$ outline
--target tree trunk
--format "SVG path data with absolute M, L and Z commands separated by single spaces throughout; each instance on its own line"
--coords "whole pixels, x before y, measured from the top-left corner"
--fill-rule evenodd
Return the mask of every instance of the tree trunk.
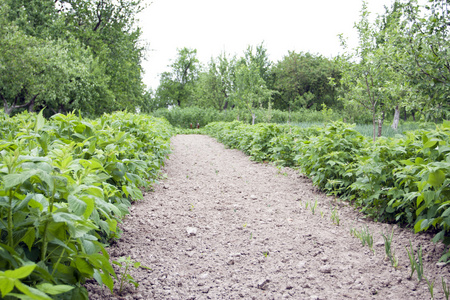
M 224 105 L 223 110 L 227 110 L 228 104 L 228 100 L 226 100 Z
M 382 117 L 378 119 L 378 135 L 376 136 L 381 137 L 382 133 L 382 126 L 384 122 L 385 116 L 384 110 L 382 113 Z
M 28 107 L 28 111 L 30 112 L 34 112 L 35 104 L 35 98 L 37 97 L 34 97 L 30 102 Z
M 376 123 L 375 112 L 373 112 L 373 142 L 377 141 L 376 140 L 376 131 L 377 127 Z
M 395 110 L 393 122 L 391 126 L 394 130 L 397 130 L 398 128 L 398 126 L 400 118 L 400 111 L 398 105 L 396 105 Z
M 288 123 L 291 124 L 291 105 L 289 105 L 289 112 L 288 119 Z
M 255 123 L 256 116 L 253 112 L 252 114 L 252 125 L 256 124 Z
M 413 110 L 412 109 L 411 113 L 414 123 L 416 120 L 415 115 L 415 111 Z

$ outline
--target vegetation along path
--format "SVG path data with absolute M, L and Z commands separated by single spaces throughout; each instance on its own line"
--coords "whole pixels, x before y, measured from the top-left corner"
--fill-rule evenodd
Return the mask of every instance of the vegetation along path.
M 411 239 L 414 252 L 422 246 L 424 278 L 434 282 L 434 299 L 445 299 L 441 279 L 450 284 L 449 267 L 437 262 L 443 250 L 442 245 L 432 243 L 428 235 L 414 235 L 410 230 L 367 220 L 350 206 L 316 190 L 308 178 L 303 177 L 298 171 L 253 162 L 240 151 L 227 149 L 210 137 L 198 135 L 179 135 L 172 138 L 173 151 L 164 169 L 168 177 L 145 196 L 145 200 L 135 204 L 129 217 L 124 221 L 122 238 L 109 250 L 113 259 L 130 255 L 131 259 L 153 269 L 133 269 L 129 272 L 140 285 L 137 289 L 128 284 L 120 296 L 116 289 L 114 295 L 94 284 L 87 284 L 91 299 L 348 299 L 431 299 L 426 279 L 419 281 L 415 272 L 410 280 L 410 262 L 405 248 Z M 393 229 L 392 249 L 400 267 L 394 268 L 387 259 L 382 233 L 389 235 Z M 373 237 L 373 251 L 354 237 L 366 228 Z

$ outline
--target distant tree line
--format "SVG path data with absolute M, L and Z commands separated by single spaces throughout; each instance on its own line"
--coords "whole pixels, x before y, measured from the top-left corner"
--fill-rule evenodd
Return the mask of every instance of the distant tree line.
M 261 107 L 285 110 L 295 110 L 304 108 L 320 110 L 324 104 L 330 107 L 342 106 L 337 101 L 338 97 L 335 85 L 330 84 L 330 78 L 339 83 L 340 74 L 334 61 L 317 54 L 289 52 L 284 58 L 276 63 L 271 62 L 264 44 L 262 43 L 255 47 L 249 46 L 241 57 L 233 56 L 223 53 L 216 58 L 212 58 L 206 66 L 202 66 L 196 56 L 198 50 L 185 48 L 178 49 L 177 57 L 171 65 L 171 71 L 163 73 L 160 79 L 160 85 L 154 93 L 152 98 L 153 108 L 176 106 L 185 107 L 190 106 L 211 107 L 220 110 L 225 110 L 233 107 L 246 108 L 250 110 Z
M 309 109 L 317 110 L 328 109 L 339 110 L 348 121 L 352 121 L 362 114 L 370 115 L 374 125 L 374 136 L 382 134 L 375 129 L 381 130 L 386 114 L 394 117 L 393 128 L 397 127 L 400 114 L 436 121 L 450 118 L 450 81 L 449 0 L 430 0 L 423 6 L 415 0 L 400 0 L 395 2 L 372 22 L 365 1 L 362 6 L 360 19 L 355 25 L 359 38 L 359 44 L 353 49 L 348 49 L 345 38 L 340 36 L 345 53 L 333 58 L 327 58 L 317 54 L 290 51 L 279 62 L 271 62 L 263 43 L 255 47 L 249 46 L 240 57 L 223 53 L 217 57 L 213 57 L 207 65 L 201 65 L 196 56 L 196 49 L 180 48 L 170 71 L 162 74 L 159 87 L 150 94 L 150 109 L 172 106 L 186 107 L 191 106 L 212 107 L 222 111 L 233 107 L 246 108 L 251 112 L 253 108 L 260 108 L 288 110 Z

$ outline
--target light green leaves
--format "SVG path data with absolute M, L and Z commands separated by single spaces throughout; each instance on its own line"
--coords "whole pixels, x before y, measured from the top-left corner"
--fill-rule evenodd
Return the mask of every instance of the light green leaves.
M 442 185 L 446 178 L 446 173 L 442 170 L 436 170 L 428 175 L 428 180 L 426 181 L 436 189 L 437 189 Z
M 4 265 L 10 268 L 0 274 L 0 292 L 23 299 L 50 299 L 49 295 L 67 293 L 68 297 L 87 299 L 86 290 L 81 287 L 49 284 L 61 280 L 74 285 L 88 278 L 95 278 L 99 283 L 106 284 L 112 292 L 115 274 L 106 251 L 98 240 L 100 236 L 106 240 L 118 236 L 117 222 L 127 214 L 131 202 L 143 198 L 139 187 L 147 187 L 157 178 L 164 159 L 170 151 L 169 142 L 172 130 L 166 121 L 142 115 L 134 115 L 122 112 L 103 116 L 101 120 L 89 121 L 73 114 L 58 115 L 48 121 L 44 120 L 41 111 L 39 115 L 23 113 L 7 120 L 12 142 L 1 152 L 0 199 L 0 214 L 3 218 L 0 251 L 2 261 L 8 261 Z M 13 258 L 24 252 L 29 253 L 41 253 L 27 266 L 22 266 Z M 31 283 L 28 278 L 31 273 L 34 279 Z M 0 127 L 4 120 L 0 119 Z

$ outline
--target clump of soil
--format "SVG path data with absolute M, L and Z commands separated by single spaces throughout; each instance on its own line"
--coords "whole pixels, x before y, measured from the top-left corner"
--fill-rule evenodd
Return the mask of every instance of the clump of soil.
M 416 235 L 410 230 L 387 224 L 371 222 L 347 204 L 316 190 L 309 179 L 289 168 L 278 168 L 269 164 L 257 164 L 239 151 L 227 149 L 210 137 L 199 135 L 178 135 L 172 139 L 173 152 L 164 169 L 168 177 L 145 196 L 145 200 L 133 205 L 131 215 L 124 220 L 122 238 L 110 249 L 111 259 L 115 260 L 121 256 L 128 256 L 153 270 L 132 269 L 130 273 L 140 285 L 137 289 L 129 285 L 122 295 L 111 294 L 109 290 L 94 283 L 87 284 L 91 299 L 342 299 L 429 299 L 430 295 L 426 281 L 418 282 L 416 274 L 410 279 L 409 261 L 405 247 L 411 241 L 414 249 L 423 248 L 424 274 L 430 281 L 435 280 L 434 295 L 436 299 L 444 299 L 441 277 L 450 285 L 449 267 L 437 262 L 444 249 L 442 244 L 432 244 L 430 235 Z M 400 265 L 396 270 L 385 257 L 384 241 L 380 233 L 390 234 L 393 228 L 394 234 L 392 246 Z M 353 229 L 360 230 L 367 227 L 373 236 L 373 252 L 349 232 Z M 330 219 L 334 207 L 339 216 L 339 226 Z M 311 208 L 317 202 L 314 214 Z

